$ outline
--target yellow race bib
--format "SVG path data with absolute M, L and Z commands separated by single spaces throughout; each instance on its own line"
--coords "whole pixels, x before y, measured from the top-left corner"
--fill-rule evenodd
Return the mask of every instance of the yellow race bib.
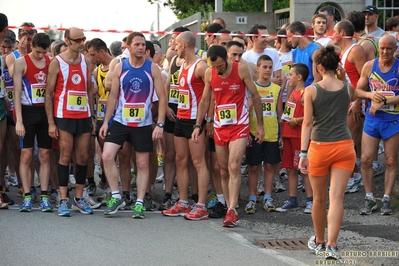
M 46 84 L 33 84 L 31 85 L 32 91 L 32 103 L 35 104 L 43 104 L 45 101 L 45 90 Z
M 227 104 L 225 105 L 221 105 L 217 106 L 217 112 L 220 125 L 228 125 L 237 124 L 237 109 L 236 104 Z
M 85 91 L 70 91 L 68 92 L 67 101 L 67 110 L 70 111 L 75 111 L 86 112 L 87 110 L 87 96 Z
M 139 123 L 144 121 L 145 115 L 145 104 L 143 103 L 126 103 L 123 105 L 122 118 L 123 122 L 127 124 L 128 123 Z

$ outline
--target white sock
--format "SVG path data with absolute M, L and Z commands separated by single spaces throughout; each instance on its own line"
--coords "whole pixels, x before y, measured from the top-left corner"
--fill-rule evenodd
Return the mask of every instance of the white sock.
M 371 199 L 375 198 L 373 197 L 373 193 L 366 193 L 366 198 Z
M 225 199 L 223 194 L 217 194 L 218 201 L 224 205 L 225 205 Z
M 115 191 L 112 191 L 112 197 L 117 199 L 121 199 L 121 196 L 119 190 Z
M 383 198 L 384 198 L 389 201 L 390 201 L 390 196 L 385 194 L 384 194 Z

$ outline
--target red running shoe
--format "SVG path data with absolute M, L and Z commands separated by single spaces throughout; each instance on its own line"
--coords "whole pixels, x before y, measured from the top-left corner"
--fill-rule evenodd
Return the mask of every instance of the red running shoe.
M 188 220 L 196 220 L 194 221 L 201 220 L 206 220 L 210 217 L 208 217 L 208 213 L 206 208 L 197 204 L 196 204 L 189 213 L 185 214 L 184 218 Z
M 180 201 L 179 200 L 176 204 L 169 209 L 168 210 L 164 210 L 162 211 L 163 215 L 172 217 L 183 216 L 191 211 L 189 206 L 185 207 L 182 205 Z
M 236 226 L 238 219 L 239 221 L 239 217 L 238 215 L 233 209 L 229 209 L 226 214 L 225 218 L 222 224 L 223 228 L 224 227 L 234 228 Z

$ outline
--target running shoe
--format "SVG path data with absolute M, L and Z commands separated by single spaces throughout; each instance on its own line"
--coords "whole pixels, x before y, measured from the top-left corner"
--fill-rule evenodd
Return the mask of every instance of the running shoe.
M 361 173 L 359 173 L 355 172 L 354 174 L 353 172 L 353 178 L 355 182 L 355 183 L 358 187 L 363 186 L 364 186 L 362 179 Z
M 170 209 L 172 207 L 172 203 L 171 198 L 164 197 L 163 201 L 162 202 L 159 206 L 158 210 L 161 211 Z
M 349 178 L 349 180 L 346 188 L 345 193 L 355 193 L 355 192 L 359 191 L 359 189 L 356 183 L 354 178 Z
M 250 200 L 247 204 L 245 208 L 245 213 L 248 214 L 254 214 L 256 211 L 256 204 L 255 202 Z
M 107 192 L 105 193 L 101 196 L 97 198 L 97 201 L 101 202 L 101 206 L 107 206 L 108 202 L 112 197 L 112 194 Z
M 223 227 L 227 227 L 232 228 L 236 226 L 239 219 L 238 213 L 233 210 L 234 209 L 229 209 L 226 214 L 225 218 L 222 224 Z
M 8 177 L 9 186 L 10 185 L 14 187 L 17 187 L 18 186 L 18 182 L 17 175 L 15 174 L 10 174 Z
M 373 163 L 372 170 L 373 168 L 373 173 L 374 177 L 378 176 L 384 173 L 384 170 L 380 163 L 378 163 L 377 166 L 373 166 L 375 165 Z
M 266 211 L 270 212 L 272 211 L 276 211 L 276 208 L 273 203 L 273 199 L 271 198 L 270 198 L 265 201 L 264 202 L 263 207 Z
M 2 195 L 4 193 L 0 193 L 0 209 L 7 209 L 9 208 L 8 204 L 4 202 Z
M 44 196 L 45 197 L 41 197 L 41 199 L 39 203 L 39 210 L 41 210 L 43 212 L 52 212 L 53 210 L 53 209 L 50 202 L 48 197 Z
M 157 182 L 155 183 L 162 183 L 164 179 L 164 173 L 160 174 L 159 176 L 157 176 L 155 181 Z
M 208 216 L 211 218 L 220 218 L 226 215 L 227 209 L 227 207 L 223 204 L 220 202 L 218 202 L 214 208 L 209 212 Z
M 112 197 L 110 197 L 112 198 L 108 201 L 106 210 L 104 211 L 104 215 L 110 215 L 114 214 L 119 210 L 117 209 L 122 208 L 126 206 L 126 204 L 123 198 L 119 199 Z
M 360 213 L 362 215 L 368 215 L 372 214 L 373 211 L 377 209 L 377 205 L 376 200 L 373 196 L 373 199 L 370 199 L 366 197 L 365 200 L 365 204 L 363 208 L 361 208 Z
M 189 206 L 185 207 L 182 205 L 180 201 L 179 201 L 174 205 L 170 208 L 170 209 L 162 211 L 162 213 L 163 215 L 172 217 L 183 216 L 191 211 Z
M 313 251 L 314 251 L 316 255 L 320 252 L 324 251 L 325 247 L 325 243 L 323 243 L 321 244 L 316 242 L 316 236 L 311 236 L 308 241 L 308 248 Z
M 146 211 L 146 209 L 143 205 L 139 204 L 136 203 L 134 206 L 132 206 L 133 213 L 132 218 L 137 219 L 142 219 L 146 218 L 144 216 L 144 211 Z
M 207 210 L 205 206 L 203 207 L 198 204 L 195 204 L 189 213 L 186 213 L 184 216 L 185 219 L 190 220 L 198 221 L 199 220 L 206 220 L 209 218 Z
M 312 201 L 307 201 L 306 206 L 305 210 L 304 208 L 304 213 L 306 214 L 310 214 L 312 213 L 312 209 L 313 203 Z
M 20 207 L 19 211 L 22 212 L 31 212 L 32 207 L 33 203 L 33 201 L 31 197 L 30 196 L 26 196 L 28 197 L 25 197 L 23 202 L 21 206 Z
M 0 194 L 2 194 L 3 200 L 3 202 L 7 203 L 9 205 L 14 205 L 15 201 L 14 203 L 14 200 L 10 199 L 6 193 L 2 192 Z
M 89 196 L 95 196 L 97 187 L 96 184 L 97 183 L 91 183 L 93 184 L 89 184 L 89 186 L 87 188 L 87 192 Z
M 76 198 L 74 198 L 72 204 L 71 209 L 74 210 L 80 211 L 80 213 L 85 214 L 93 214 L 93 211 L 87 203 L 82 199 L 81 199 L 78 201 L 76 201 Z
M 107 186 L 105 182 L 104 184 L 101 180 L 98 182 L 98 186 L 97 184 L 98 188 L 99 188 L 105 191 L 107 190 Z
M 276 176 L 274 179 L 274 188 L 276 193 L 282 192 L 286 190 L 283 184 L 282 184 L 281 180 L 279 176 Z
M 218 201 L 218 199 L 216 195 L 214 194 L 209 194 L 207 197 L 206 201 L 207 203 L 206 205 L 208 209 L 212 209 L 213 208 L 217 205 Z
M 64 199 L 66 200 L 61 200 L 58 208 L 58 216 L 62 216 L 69 217 L 71 216 L 71 212 L 69 211 L 67 203 L 68 203 L 68 199 Z
M 161 167 L 163 166 L 163 159 L 161 154 L 157 154 L 157 156 L 158 166 Z
M 325 259 L 328 260 L 343 260 L 343 258 L 341 256 L 337 246 L 327 246 L 325 250 Z
M 276 211 L 281 212 L 285 212 L 295 210 L 297 210 L 299 206 L 298 207 L 298 203 L 295 203 L 290 200 L 286 200 L 282 206 L 278 208 L 276 208 Z
M 156 208 L 156 206 L 152 199 L 151 195 L 150 194 L 146 194 L 143 200 L 143 206 L 144 206 L 146 211 L 154 211 Z
M 20 197 L 24 198 L 25 196 L 24 190 L 22 186 L 18 188 L 17 191 L 17 196 Z
M 390 206 L 390 200 L 384 197 L 381 200 L 382 205 L 380 209 L 382 215 L 392 215 L 393 213 L 393 211 Z
M 258 176 L 257 191 L 258 195 L 263 196 L 264 194 L 264 177 L 260 176 L 259 178 Z
M 58 207 L 59 207 L 60 198 L 59 197 L 59 191 L 57 190 L 55 190 L 51 192 L 50 197 L 50 202 L 55 203 L 57 208 Z
M 83 200 L 86 204 L 87 205 L 92 209 L 97 209 L 101 207 L 101 203 L 99 202 L 94 201 L 94 199 L 93 199 L 88 195 L 90 194 L 86 194 L 83 198 Z
M 300 175 L 298 175 L 298 184 L 297 189 L 303 189 L 304 188 L 303 177 Z

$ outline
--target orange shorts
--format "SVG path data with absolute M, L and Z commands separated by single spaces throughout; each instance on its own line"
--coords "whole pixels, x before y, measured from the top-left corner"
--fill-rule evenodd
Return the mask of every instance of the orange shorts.
M 248 138 L 249 134 L 249 124 L 245 125 L 233 125 L 223 126 L 220 128 L 214 128 L 214 140 L 216 145 L 228 147 L 229 143 L 237 139 L 244 138 Z
M 336 168 L 341 169 L 352 172 L 354 169 L 356 157 L 353 140 L 345 140 L 334 142 L 321 142 L 311 141 L 310 146 L 308 151 L 309 167 L 309 174 L 313 176 L 325 176 L 329 174 L 331 168 Z

